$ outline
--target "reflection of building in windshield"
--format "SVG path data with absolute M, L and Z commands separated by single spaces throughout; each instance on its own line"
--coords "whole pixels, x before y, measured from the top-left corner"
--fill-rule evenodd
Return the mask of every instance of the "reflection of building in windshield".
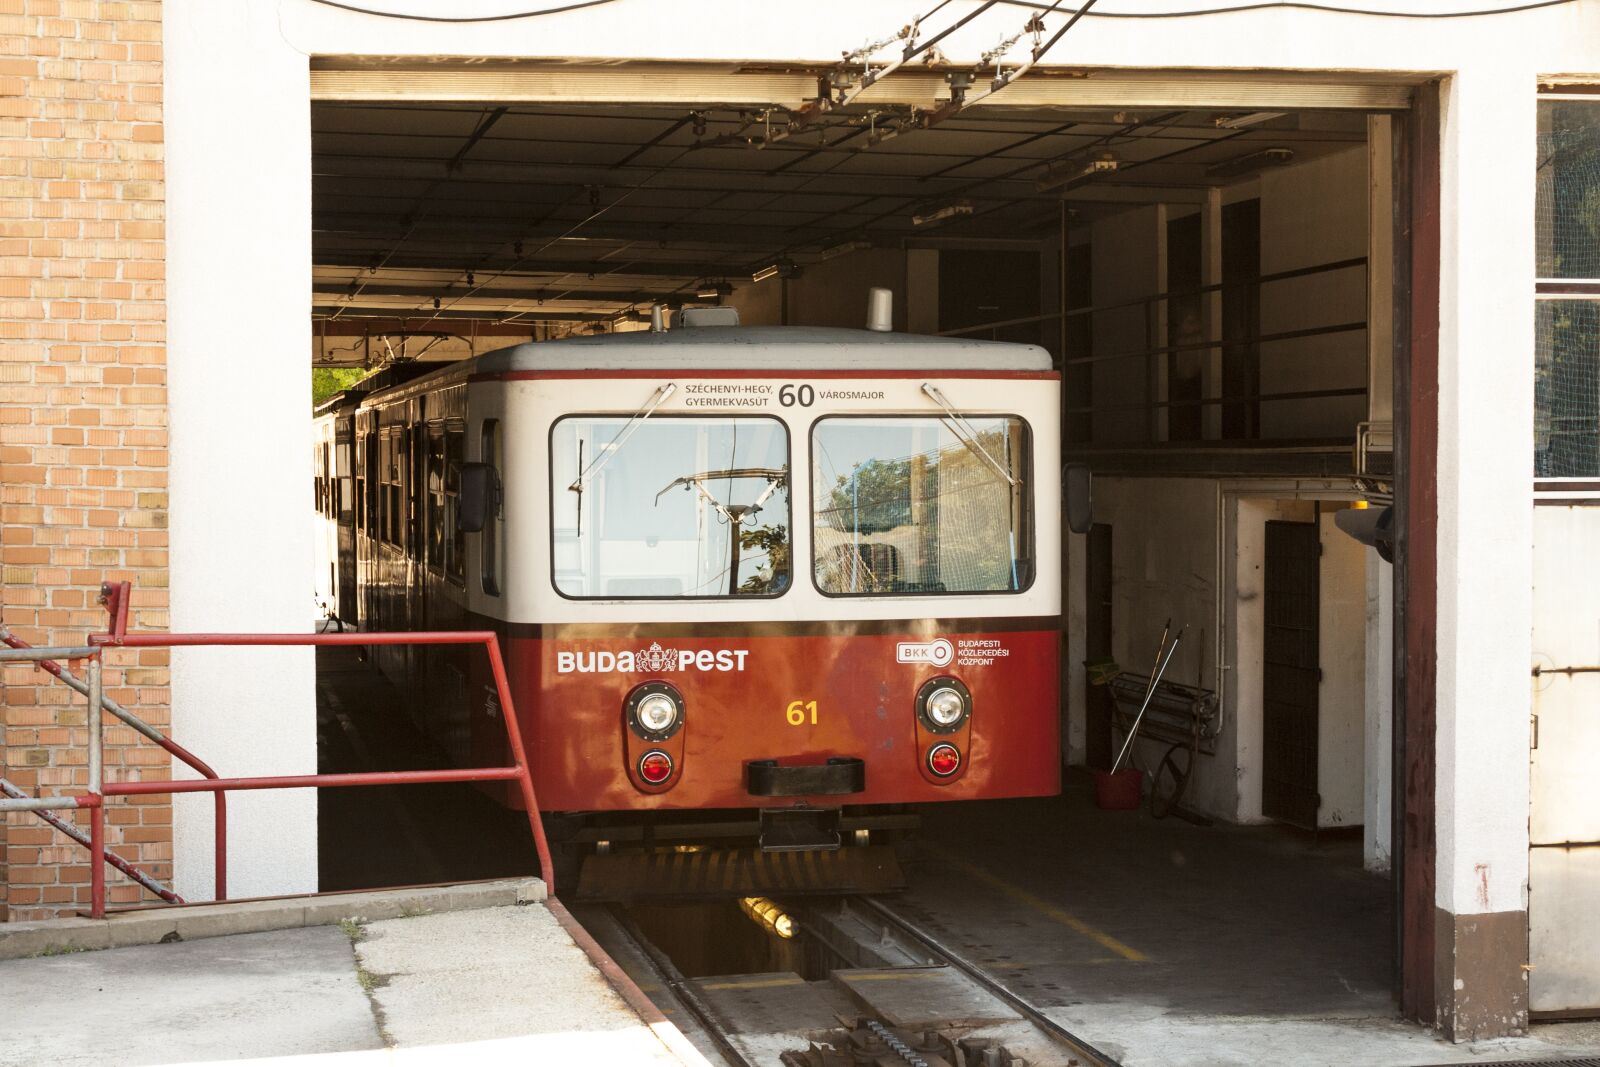
M 578 492 L 566 487 L 579 470 L 618 437 L 628 418 L 578 416 L 558 421 L 552 437 L 554 582 L 566 596 L 596 598 L 701 597 L 775 594 L 789 585 L 788 445 L 785 432 L 778 421 L 762 418 L 656 416 L 640 424 Z
M 944 420 L 923 418 L 892 419 L 823 419 L 815 430 L 814 512 L 815 578 L 824 593 L 857 594 L 1005 592 L 1023 589 L 1031 581 L 1032 563 L 1028 524 L 1027 429 L 1020 419 L 970 419 L 976 434 L 972 447 L 958 439 Z M 996 461 L 1016 483 L 1015 487 L 990 465 Z

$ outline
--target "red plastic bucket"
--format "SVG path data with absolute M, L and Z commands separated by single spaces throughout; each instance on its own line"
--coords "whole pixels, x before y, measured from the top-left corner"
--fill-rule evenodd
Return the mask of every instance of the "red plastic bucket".
M 1140 806 L 1144 773 L 1138 769 L 1128 768 L 1116 772 L 1094 771 L 1095 800 L 1098 807 L 1107 810 L 1135 810 Z

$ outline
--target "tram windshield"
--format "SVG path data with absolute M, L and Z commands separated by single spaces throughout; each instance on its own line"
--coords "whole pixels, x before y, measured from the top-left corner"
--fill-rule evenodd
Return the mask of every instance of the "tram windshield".
M 1029 430 L 1019 417 L 839 417 L 819 419 L 813 430 L 812 471 L 815 582 L 824 595 L 863 595 L 1003 593 L 1025 590 L 1033 579 Z
M 626 416 L 574 416 L 558 420 L 551 436 L 554 584 L 561 594 L 576 598 L 625 599 L 769 596 L 780 594 L 791 581 L 790 556 L 789 448 L 786 430 L 778 419 L 742 417 L 686 417 L 660 415 L 637 422 Z

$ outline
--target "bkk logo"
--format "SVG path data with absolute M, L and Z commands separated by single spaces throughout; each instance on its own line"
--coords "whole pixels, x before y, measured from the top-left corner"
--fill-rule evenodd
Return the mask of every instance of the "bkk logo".
M 929 641 L 921 642 L 898 642 L 896 660 L 900 663 L 920 663 L 940 667 L 948 666 L 954 658 L 954 647 L 948 639 L 940 638 Z
M 558 673 L 630 673 L 665 674 L 697 671 L 744 672 L 748 650 L 666 649 L 654 641 L 649 648 L 631 652 L 594 651 L 582 652 L 561 650 L 556 652 L 556 668 Z

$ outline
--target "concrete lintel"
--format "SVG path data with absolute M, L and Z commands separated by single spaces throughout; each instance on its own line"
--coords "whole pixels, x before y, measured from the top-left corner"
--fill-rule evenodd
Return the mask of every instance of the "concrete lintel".
M 1528 1025 L 1528 917 L 1525 911 L 1456 915 L 1438 908 L 1435 915 L 1435 982 L 1438 1025 L 1446 1038 L 1458 1042 L 1504 1037 L 1524 1033 Z
M 171 940 L 195 940 L 209 937 L 336 924 L 348 918 L 363 922 L 447 912 L 542 902 L 547 898 L 545 882 L 530 878 L 341 894 L 302 896 L 180 906 L 121 913 L 101 920 L 70 918 L 0 924 L 0 960 L 150 944 Z

